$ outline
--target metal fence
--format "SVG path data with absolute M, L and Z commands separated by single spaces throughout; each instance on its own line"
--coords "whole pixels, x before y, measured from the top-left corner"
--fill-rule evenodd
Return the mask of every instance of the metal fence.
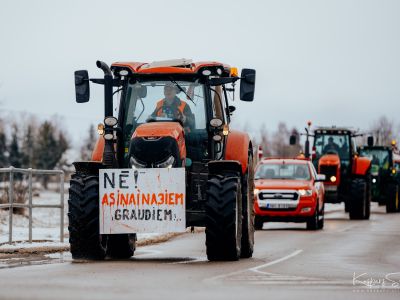
M 9 243 L 12 243 L 13 215 L 13 208 L 29 208 L 29 242 L 32 243 L 32 212 L 33 208 L 60 208 L 60 242 L 64 242 L 64 172 L 60 170 L 40 170 L 29 168 L 30 169 L 25 169 L 10 167 L 8 168 L 0 168 L 0 173 L 9 173 L 8 203 L 4 204 L 0 204 L 0 209 L 7 208 L 9 209 Z M 36 204 L 32 204 L 32 175 L 59 175 L 60 179 L 60 204 L 56 205 Z M 14 203 L 14 174 L 28 174 L 28 203 Z

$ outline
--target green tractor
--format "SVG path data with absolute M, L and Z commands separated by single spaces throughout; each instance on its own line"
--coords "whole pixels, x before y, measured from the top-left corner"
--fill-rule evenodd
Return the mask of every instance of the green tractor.
M 367 146 L 360 147 L 359 152 L 360 156 L 371 158 L 371 183 L 372 201 L 378 202 L 381 205 L 385 205 L 388 213 L 396 212 L 400 211 L 399 197 L 400 181 L 399 168 L 400 170 L 400 156 L 397 150 L 395 141 L 393 141 L 391 146 L 381 146 L 373 145 L 372 139 L 369 139 Z

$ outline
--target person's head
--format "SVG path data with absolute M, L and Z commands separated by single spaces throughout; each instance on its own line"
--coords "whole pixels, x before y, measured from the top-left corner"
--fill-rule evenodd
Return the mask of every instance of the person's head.
M 165 100 L 170 101 L 172 101 L 175 97 L 177 93 L 177 89 L 175 85 L 171 82 L 169 82 L 165 84 L 164 88 L 164 92 Z
M 329 144 L 333 144 L 333 137 L 329 137 L 328 140 L 328 142 Z

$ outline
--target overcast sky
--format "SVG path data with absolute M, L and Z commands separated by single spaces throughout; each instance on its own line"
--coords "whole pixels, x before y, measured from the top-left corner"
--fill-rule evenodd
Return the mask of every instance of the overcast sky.
M 91 85 L 92 101 L 86 104 L 75 104 L 73 73 L 75 69 L 88 69 L 91 76 L 97 77 L 103 74 L 94 64 L 99 59 L 111 64 L 115 61 L 149 61 L 176 58 L 191 58 L 195 60 L 217 60 L 240 68 L 248 67 L 257 69 L 256 95 L 253 103 L 236 102 L 237 110 L 234 117 L 240 125 L 249 122 L 254 131 L 263 123 L 273 131 L 280 120 L 286 121 L 289 126 L 303 126 L 308 119 L 319 125 L 344 125 L 365 128 L 381 115 L 385 115 L 399 123 L 400 109 L 400 1 L 377 0 L 309 1 L 267 1 L 263 0 L 229 1 L 154 1 L 34 1 L 0 0 L 0 109 L 3 115 L 21 111 L 26 111 L 48 117 L 57 114 L 64 117 L 66 127 L 77 143 L 84 137 L 90 123 L 97 123 L 103 120 L 103 99 L 101 86 Z

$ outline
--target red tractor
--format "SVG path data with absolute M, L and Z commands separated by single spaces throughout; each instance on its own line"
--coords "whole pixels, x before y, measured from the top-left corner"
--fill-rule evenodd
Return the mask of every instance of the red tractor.
M 89 101 L 89 82 L 103 85 L 105 94 L 105 123 L 99 125 L 100 138 L 94 148 L 92 161 L 74 163 L 76 171 L 71 180 L 69 203 L 69 222 L 70 244 L 73 258 L 102 259 L 107 256 L 121 258 L 131 257 L 135 249 L 136 232 L 160 232 L 183 231 L 188 227 L 200 226 L 205 227 L 207 255 L 209 260 L 235 260 L 252 257 L 254 240 L 253 183 L 253 145 L 247 133 L 229 129 L 231 117 L 235 109 L 228 100 L 234 99 L 236 84 L 240 80 L 240 100 L 253 102 L 255 83 L 255 69 L 243 69 L 239 77 L 236 68 L 217 62 L 194 62 L 184 59 L 150 63 L 130 62 L 117 62 L 108 67 L 104 62 L 97 61 L 97 66 L 104 71 L 104 78 L 97 79 L 89 78 L 87 71 L 75 71 L 76 101 L 80 103 Z M 118 114 L 113 115 L 113 104 L 120 93 Z

